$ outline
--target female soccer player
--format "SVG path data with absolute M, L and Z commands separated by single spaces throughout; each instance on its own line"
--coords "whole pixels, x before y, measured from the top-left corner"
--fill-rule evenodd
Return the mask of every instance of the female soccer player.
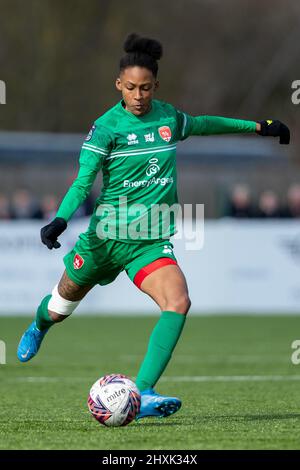
M 166 218 L 153 217 L 152 208 L 162 205 L 169 208 L 177 202 L 175 156 L 177 142 L 193 135 L 206 135 L 236 133 L 258 133 L 265 136 L 280 136 L 280 143 L 289 143 L 289 129 L 278 121 L 249 121 L 210 116 L 193 117 L 177 110 L 170 104 L 153 99 L 154 93 L 158 86 L 157 76 L 158 66 L 157 61 L 162 57 L 162 46 L 158 41 L 130 34 L 124 44 L 125 54 L 120 61 L 120 72 L 115 85 L 122 94 L 122 100 L 96 120 L 82 146 L 79 173 L 63 200 L 53 221 L 41 229 L 41 240 L 49 249 L 61 247 L 57 239 L 66 228 L 69 220 L 88 195 L 98 172 L 103 171 L 103 186 L 87 231 L 81 234 L 73 250 L 64 257 L 65 271 L 58 285 L 41 302 L 37 310 L 36 317 L 22 337 L 18 349 L 18 359 L 24 363 L 35 356 L 47 331 L 52 325 L 65 319 L 70 315 L 88 292 L 97 284 L 103 285 L 111 283 L 123 269 L 140 290 L 153 299 L 161 310 L 161 316 L 151 334 L 146 354 L 138 372 L 136 382 L 142 397 L 139 418 L 147 416 L 167 416 L 177 411 L 182 404 L 178 398 L 159 395 L 153 388 L 164 371 L 180 336 L 191 304 L 185 278 L 177 263 L 169 237 L 175 233 L 174 220 L 170 217 L 168 227 L 164 225 Z

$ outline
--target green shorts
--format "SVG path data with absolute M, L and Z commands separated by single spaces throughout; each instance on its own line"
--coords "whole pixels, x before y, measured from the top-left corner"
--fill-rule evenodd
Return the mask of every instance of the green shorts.
M 137 278 L 141 279 L 141 270 L 151 263 L 154 265 L 152 271 L 165 264 L 177 264 L 175 256 L 173 252 L 173 244 L 168 240 L 158 240 L 147 242 L 139 241 L 135 243 L 127 243 L 112 239 L 102 239 L 98 238 L 95 232 L 88 231 L 81 234 L 75 246 L 64 258 L 64 262 L 69 278 L 79 285 L 93 285 L 97 284 L 104 285 L 111 283 L 117 277 L 119 273 L 125 270 L 130 279 L 138 285 L 135 279 L 138 272 Z M 153 263 L 155 260 L 162 260 L 157 264 Z M 143 277 L 150 273 L 145 272 L 142 276 Z

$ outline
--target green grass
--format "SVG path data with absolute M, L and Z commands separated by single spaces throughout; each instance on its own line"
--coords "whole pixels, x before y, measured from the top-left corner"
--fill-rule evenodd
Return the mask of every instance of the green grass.
M 157 388 L 158 392 L 179 396 L 183 402 L 181 410 L 175 415 L 165 419 L 148 418 L 123 428 L 104 428 L 88 414 L 86 400 L 89 389 L 96 379 L 108 373 L 123 373 L 135 377 L 144 353 L 149 333 L 156 321 L 155 317 L 74 317 L 62 324 L 55 326 L 48 334 L 37 357 L 27 364 L 17 363 L 16 348 L 20 337 L 30 320 L 26 318 L 0 318 L 0 338 L 7 343 L 7 365 L 0 365 L 1 402 L 0 413 L 0 449 L 243 449 L 300 449 L 300 379 L 300 367 L 291 363 L 291 341 L 300 338 L 300 318 L 289 316 L 274 316 L 190 317 L 172 360 Z M 216 376 L 259 376 L 256 381 L 247 379 L 226 380 Z M 198 377 L 198 381 L 175 379 L 183 377 Z M 277 380 L 265 380 L 263 376 L 277 376 Z

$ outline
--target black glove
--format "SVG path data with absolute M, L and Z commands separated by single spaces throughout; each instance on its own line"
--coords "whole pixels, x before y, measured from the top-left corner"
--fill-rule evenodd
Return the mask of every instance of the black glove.
M 67 224 L 65 220 L 63 218 L 57 217 L 49 224 L 45 226 L 41 229 L 41 239 L 42 243 L 46 245 L 49 249 L 55 248 L 56 249 L 60 247 L 61 245 L 57 240 L 58 236 L 60 236 L 63 231 L 67 228 Z
M 284 124 L 278 120 L 265 120 L 261 121 L 258 122 L 261 126 L 261 131 L 257 131 L 257 133 L 263 136 L 267 136 L 280 137 L 280 144 L 289 144 L 290 142 L 290 132 L 288 127 Z

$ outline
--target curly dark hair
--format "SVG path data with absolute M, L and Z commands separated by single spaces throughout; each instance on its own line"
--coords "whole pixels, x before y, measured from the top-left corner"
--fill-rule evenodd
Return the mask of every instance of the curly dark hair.
M 126 39 L 123 46 L 126 53 L 120 60 L 120 72 L 128 67 L 137 66 L 148 68 L 153 74 L 156 78 L 158 71 L 158 66 L 157 62 L 162 56 L 163 50 L 162 46 L 160 42 L 156 40 L 140 36 L 132 32 Z

